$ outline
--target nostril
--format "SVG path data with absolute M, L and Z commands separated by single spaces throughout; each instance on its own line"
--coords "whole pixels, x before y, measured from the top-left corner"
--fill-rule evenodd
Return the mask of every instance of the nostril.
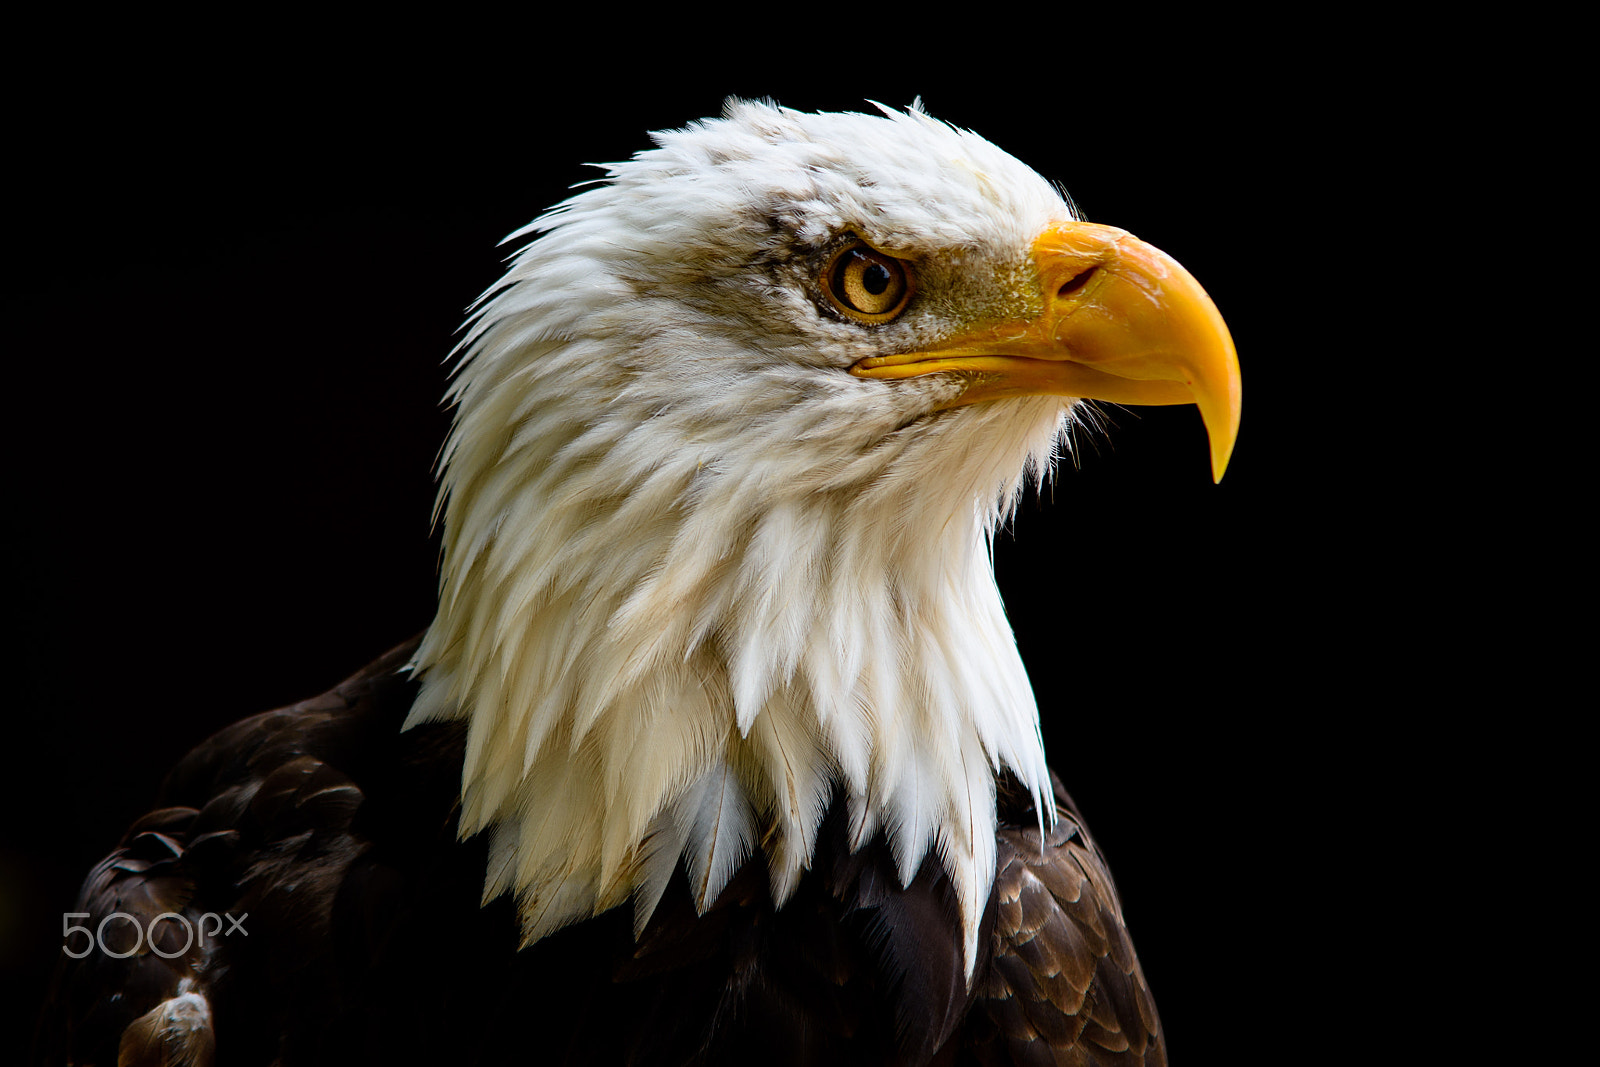
M 1096 272 L 1098 267 L 1091 267 L 1068 280 L 1059 290 L 1057 294 L 1057 299 L 1068 297 L 1085 286 Z

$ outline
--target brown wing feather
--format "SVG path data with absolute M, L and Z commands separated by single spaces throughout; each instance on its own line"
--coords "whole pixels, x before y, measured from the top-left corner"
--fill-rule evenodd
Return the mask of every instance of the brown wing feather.
M 1159 1065 L 1167 1062 L 1158 1015 L 1134 951 L 1107 865 L 1058 779 L 1054 783 L 1058 823 L 1042 840 L 1035 825 L 1003 825 L 999 833 L 992 961 L 980 979 L 967 1031 L 980 1064 L 1119 1065 Z
M 181 1031 L 162 1025 L 161 1005 L 202 974 L 214 947 L 209 929 L 199 930 L 202 909 L 194 904 L 196 886 L 189 857 L 189 831 L 198 813 L 193 807 L 169 807 L 144 815 L 126 833 L 116 850 L 89 872 L 72 915 L 87 933 L 75 932 L 65 940 L 63 960 L 57 986 L 76 1009 L 57 1018 L 58 1031 L 45 1036 L 56 1049 L 95 1050 L 75 1062 L 164 1063 L 208 1063 L 209 1027 L 192 1027 Z M 147 1039 L 119 1056 L 116 1051 L 125 1031 L 137 1027 L 136 1020 L 146 1023 Z
M 196 747 L 169 776 L 161 793 L 168 806 L 141 817 L 84 881 L 74 912 L 97 939 L 76 934 L 59 966 L 35 1051 L 47 1062 L 149 1065 L 210 1064 L 216 1055 L 211 1013 L 219 987 L 238 987 L 245 973 L 259 968 L 276 978 L 307 970 L 327 955 L 328 914 L 351 857 L 365 844 L 350 826 L 363 800 L 363 790 L 319 754 L 338 751 L 357 763 L 366 720 L 402 715 L 411 693 L 394 679 L 412 649 L 401 646 L 325 695 L 235 723 Z M 448 807 L 434 821 L 447 825 Z M 323 991 L 305 982 L 312 996 Z

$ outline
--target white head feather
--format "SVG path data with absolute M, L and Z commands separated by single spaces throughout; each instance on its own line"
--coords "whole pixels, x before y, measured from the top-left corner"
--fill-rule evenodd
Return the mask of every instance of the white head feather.
M 911 350 L 997 316 L 1038 312 L 1028 252 L 1036 235 L 1073 212 L 1046 180 L 979 137 L 911 113 L 806 115 L 755 103 L 730 103 L 724 117 L 674 132 L 519 233 L 536 235 L 478 309 L 450 394 L 457 413 L 444 457 L 445 550 L 439 612 L 416 659 L 423 691 L 407 725 L 433 718 L 469 719 L 461 832 L 493 834 L 485 900 L 510 889 L 519 896 L 525 942 L 632 899 L 642 928 L 681 857 L 704 910 L 746 857 L 763 848 L 780 905 L 810 862 L 817 829 L 836 786 L 846 795 L 856 844 L 883 829 L 906 882 L 934 846 L 961 900 L 969 969 L 995 866 L 995 774 L 1008 769 L 1052 811 L 1036 707 L 992 574 L 990 537 L 1029 479 L 1045 477 L 1073 402 L 1055 397 L 1000 401 L 933 412 L 957 387 L 943 376 L 889 383 L 847 373 L 864 356 Z M 868 328 L 828 311 L 817 280 L 830 256 L 854 238 L 917 264 L 920 299 L 893 323 Z

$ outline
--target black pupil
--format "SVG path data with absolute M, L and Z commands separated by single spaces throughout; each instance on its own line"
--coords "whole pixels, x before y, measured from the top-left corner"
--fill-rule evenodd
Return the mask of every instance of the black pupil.
M 889 286 L 892 279 L 889 270 L 880 263 L 871 263 L 866 267 L 861 276 L 862 287 L 870 294 L 875 296 L 883 293 Z

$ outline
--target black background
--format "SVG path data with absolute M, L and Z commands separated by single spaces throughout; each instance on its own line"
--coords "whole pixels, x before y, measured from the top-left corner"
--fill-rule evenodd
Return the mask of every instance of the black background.
M 1324 844 L 1339 794 L 1382 773 L 1388 753 L 1348 742 L 1354 696 L 1393 647 L 1371 637 L 1407 627 L 1405 596 L 1375 610 L 1367 597 L 1366 546 L 1395 533 L 1379 486 L 1354 477 L 1364 445 L 1360 423 L 1329 427 L 1343 405 L 1347 266 L 1328 250 L 1371 222 L 1345 196 L 1388 151 L 1307 27 L 1275 30 L 1273 47 L 1243 27 L 1163 23 L 1040 37 L 1020 28 L 991 40 L 968 32 L 842 48 L 791 27 L 746 45 L 687 35 L 620 48 L 610 26 L 432 33 L 432 27 L 99 28 L 92 49 L 58 26 L 18 41 L 30 58 L 10 139 L 11 217 L 7 550 L 21 632 L 10 673 L 9 824 L 0 854 L 0 937 L 9 1033 L 25 1040 L 79 879 L 148 805 L 163 774 L 198 739 L 238 717 L 314 694 L 427 625 L 439 546 L 431 536 L 432 462 L 445 429 L 443 366 L 467 305 L 499 275 L 498 241 L 597 172 L 583 167 L 650 147 L 646 132 L 716 113 L 730 93 L 821 111 L 923 101 L 933 115 L 979 132 L 1066 187 L 1091 219 L 1125 227 L 1178 257 L 1207 287 L 1233 329 L 1246 379 L 1243 430 L 1225 482 L 1211 485 L 1204 433 L 1194 408 L 1120 410 L 999 539 L 995 563 L 1038 694 L 1049 753 L 1108 854 L 1177 1058 L 1273 1061 L 1264 1016 L 1311 1001 L 1325 963 L 1358 948 L 1340 939 Z

